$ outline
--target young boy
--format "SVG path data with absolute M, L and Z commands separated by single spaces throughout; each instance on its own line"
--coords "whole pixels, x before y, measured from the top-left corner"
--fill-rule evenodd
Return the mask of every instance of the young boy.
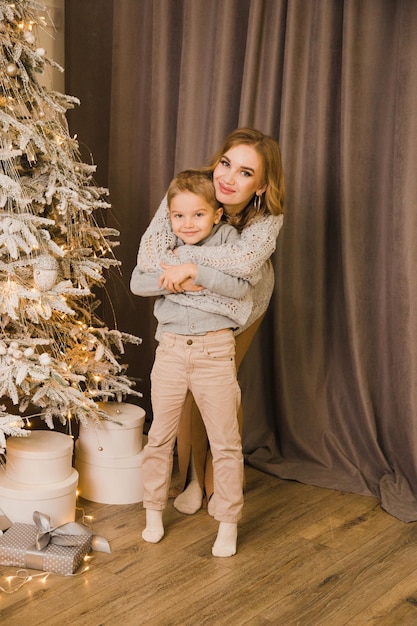
M 243 504 L 243 457 L 237 417 L 237 412 L 240 402 L 240 389 L 236 378 L 234 329 L 243 323 L 251 309 L 250 286 L 246 280 L 226 275 L 219 271 L 190 264 L 165 266 L 162 272 L 144 272 L 136 265 L 131 278 L 131 292 L 143 296 L 159 296 L 155 303 L 154 313 L 158 321 L 156 337 L 159 341 L 151 374 L 151 392 L 153 419 L 143 457 L 144 489 L 143 504 L 146 510 L 146 527 L 142 534 L 144 540 L 153 543 L 160 541 L 164 534 L 162 514 L 167 502 L 172 469 L 173 452 L 180 416 L 187 392 L 191 391 L 203 417 L 213 455 L 215 490 L 215 519 L 219 521 L 218 535 L 212 549 L 213 556 L 226 557 L 236 554 L 237 523 L 241 516 Z M 223 211 L 216 199 L 211 174 L 197 170 L 188 170 L 179 174 L 170 184 L 167 197 L 172 230 L 177 239 L 174 245 L 219 245 L 238 237 L 237 230 L 221 221 Z

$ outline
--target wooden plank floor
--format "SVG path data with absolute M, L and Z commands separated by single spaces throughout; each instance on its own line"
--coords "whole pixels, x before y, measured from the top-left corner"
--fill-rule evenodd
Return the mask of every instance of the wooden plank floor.
M 158 545 L 145 544 L 139 536 L 146 516 L 141 504 L 116 506 L 79 501 L 86 513 L 94 516 L 94 531 L 109 539 L 113 554 L 95 553 L 89 571 L 70 577 L 50 576 L 43 584 L 38 577 L 13 594 L 0 593 L 0 622 L 6 626 L 63 626 L 69 624 L 80 626 L 177 626 L 223 625 L 232 626 L 366 626 L 415 626 L 417 622 L 417 529 L 415 524 L 404 524 L 383 511 L 375 499 L 281 480 L 246 467 L 247 484 L 244 514 L 239 530 L 238 552 L 233 558 L 217 559 L 210 555 L 218 524 L 203 510 L 191 516 L 180 515 L 169 502 L 165 517 L 166 536 Z M 5 585 L 5 576 L 16 573 L 16 568 L 0 567 L 1 585 Z

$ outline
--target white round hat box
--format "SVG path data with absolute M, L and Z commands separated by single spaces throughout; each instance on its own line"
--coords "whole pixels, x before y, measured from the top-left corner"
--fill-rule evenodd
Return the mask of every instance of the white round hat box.
M 79 473 L 79 485 L 78 492 L 80 497 L 93 502 L 107 504 L 131 504 L 143 501 L 142 449 L 138 454 L 122 458 L 112 458 L 86 454 L 82 449 L 78 440 L 75 445 L 75 466 Z
M 140 407 L 133 404 L 120 402 L 99 402 L 99 406 L 109 417 L 109 421 L 103 420 L 97 423 L 92 421 L 86 426 L 80 423 L 79 440 L 80 448 L 84 454 L 101 456 L 109 458 L 123 458 L 137 455 L 142 449 L 142 443 L 143 427 L 145 419 L 145 411 Z
M 57 526 L 75 520 L 76 500 L 77 496 L 78 472 L 72 468 L 69 477 L 65 480 L 44 485 L 31 485 L 13 481 L 5 473 L 0 471 L 0 500 L 1 510 L 11 522 L 33 524 L 33 514 L 36 510 L 50 517 L 51 526 Z
M 52 483 L 64 481 L 71 476 L 73 448 L 74 442 L 72 437 L 62 433 L 46 430 L 32 430 L 28 436 L 23 437 L 13 436 L 7 440 L 6 476 L 13 481 L 33 485 L 48 485 Z

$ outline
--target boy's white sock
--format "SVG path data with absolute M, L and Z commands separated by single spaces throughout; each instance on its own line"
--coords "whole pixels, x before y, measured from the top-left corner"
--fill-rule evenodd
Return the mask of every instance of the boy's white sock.
M 220 522 L 217 537 L 212 549 L 212 555 L 216 557 L 228 557 L 232 556 L 236 553 L 237 537 L 237 523 L 224 522 Z
M 173 505 L 179 512 L 187 514 L 194 514 L 202 507 L 203 493 L 199 483 L 193 456 L 191 453 L 190 464 L 191 474 L 189 483 L 184 491 L 175 498 Z
M 142 533 L 142 538 L 146 541 L 152 543 L 158 543 L 162 539 L 164 535 L 164 531 L 162 519 L 162 511 L 158 510 L 146 509 L 146 527 Z

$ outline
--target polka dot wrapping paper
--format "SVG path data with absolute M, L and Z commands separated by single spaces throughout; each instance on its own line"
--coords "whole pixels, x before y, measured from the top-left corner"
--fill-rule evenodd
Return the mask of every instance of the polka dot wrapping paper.
M 63 575 L 69 575 L 74 574 L 92 548 L 92 535 L 83 535 L 74 537 L 75 546 L 62 546 L 50 543 L 44 550 L 36 550 L 35 543 L 38 530 L 36 526 L 22 523 L 14 523 L 0 538 L 0 564 L 6 566 L 14 566 L 22 568 L 52 572 Z

